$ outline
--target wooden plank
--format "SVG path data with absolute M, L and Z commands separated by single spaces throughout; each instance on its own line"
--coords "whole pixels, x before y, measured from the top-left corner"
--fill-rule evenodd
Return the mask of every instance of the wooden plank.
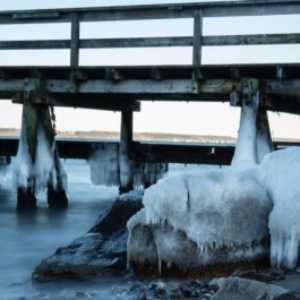
M 229 36 L 205 36 L 201 38 L 201 33 L 198 29 L 194 38 L 190 37 L 174 37 L 144 38 L 96 39 L 84 39 L 79 41 L 75 38 L 73 45 L 74 59 L 77 59 L 77 46 L 84 49 L 93 48 L 126 48 L 149 47 L 160 47 L 183 46 L 193 46 L 193 66 L 200 66 L 201 56 L 201 46 L 218 46 L 241 45 L 253 45 L 276 44 L 295 44 L 300 43 L 300 34 L 249 35 Z M 72 42 L 69 40 L 50 40 L 34 41 L 0 41 L 0 50 L 27 49 L 68 49 L 72 46 Z M 195 27 L 195 29 L 199 27 L 199 19 Z
M 96 21 L 129 20 L 155 19 L 170 18 L 192 18 L 195 10 L 203 9 L 204 13 L 204 17 L 241 16 L 249 15 L 256 16 L 276 14 L 296 14 L 300 13 L 299 0 L 275 0 L 269 1 L 263 0 L 249 1 L 244 1 L 208 2 L 196 3 L 161 4 L 151 5 L 123 6 L 84 8 L 54 9 L 40 10 L 7 11 L 0 13 L 0 24 L 13 24 L 33 22 L 39 23 L 44 22 L 64 22 L 71 19 L 71 15 L 75 12 L 80 14 L 81 21 Z M 43 15 L 48 14 L 48 18 L 29 18 L 36 16 Z M 13 18 L 14 15 L 27 17 L 25 18 Z M 60 14 L 57 19 L 50 16 Z
M 91 79 L 105 79 L 106 71 L 108 69 L 113 69 L 119 72 L 124 80 L 129 79 L 148 79 L 153 78 L 152 70 L 155 69 L 160 73 L 161 73 L 164 79 L 191 79 L 192 72 L 196 69 L 191 65 L 181 65 L 159 66 L 153 66 L 81 66 L 75 70 L 83 75 L 82 80 Z M 249 77 L 263 79 L 277 79 L 277 64 L 241 64 L 237 65 L 201 65 L 202 76 L 205 79 L 232 79 L 232 68 L 238 68 L 240 77 Z M 2 66 L 0 70 L 3 74 L 7 74 L 4 79 L 21 79 L 35 76 L 37 70 L 46 79 L 69 79 L 71 71 L 69 67 L 63 66 L 12 66 L 8 67 Z M 282 65 L 288 73 L 290 78 L 299 78 L 300 66 L 299 64 L 295 64 L 291 65 L 287 64 L 282 64 Z
M 81 21 L 107 21 L 130 20 L 162 19 L 175 18 L 193 18 L 194 11 L 201 9 L 204 11 L 203 17 L 246 16 L 276 15 L 289 14 L 296 14 L 300 13 L 299 0 L 274 0 L 270 1 L 260 0 L 254 1 L 237 1 L 215 2 L 189 3 L 148 5 L 100 7 L 90 8 L 47 9 L 35 10 L 5 11 L 0 13 L 0 24 L 13 24 L 65 22 L 71 20 L 74 12 L 80 14 Z
M 18 12 L 14 13 L 12 17 L 15 19 L 44 19 L 53 18 L 57 18 L 59 17 L 59 13 L 57 12 L 49 11 L 42 11 L 40 12 L 37 11 L 33 12 Z
M 80 24 L 79 20 L 78 13 L 74 13 L 72 16 L 71 31 L 71 43 L 70 64 L 72 68 L 80 66 L 79 65 L 79 49 L 80 29 Z
M 132 94 L 136 93 L 145 94 L 151 93 L 150 94 L 156 93 L 158 94 L 167 93 L 173 94 L 180 93 L 191 93 L 192 89 L 191 80 L 165 80 L 161 81 L 153 80 L 124 80 L 120 82 L 117 82 L 109 80 L 87 80 L 87 81 L 80 83 L 78 87 L 78 93 L 106 93 L 108 94 L 113 93 Z M 66 93 L 70 92 L 70 84 L 68 80 L 46 80 L 45 85 L 45 89 L 47 92 L 58 93 Z M 0 91 L 1 89 L 1 79 L 0 81 Z
M 37 98 L 35 104 L 44 104 L 63 107 L 69 107 L 84 108 L 104 110 L 115 111 L 119 111 L 128 110 L 138 112 L 142 109 L 139 101 L 133 101 L 129 98 L 122 97 L 120 100 L 118 97 L 112 97 L 102 96 L 98 94 L 46 94 L 42 102 Z
M 68 40 L 53 40 L 37 41 L 33 40 L 35 41 L 1 41 L 0 44 L 0 50 L 11 50 L 22 49 L 26 50 L 31 49 L 69 49 L 70 47 L 70 41 Z
M 182 46 L 192 46 L 193 42 L 191 37 L 161 37 L 159 38 L 141 38 L 105 39 L 84 39 L 80 41 L 80 48 L 123 48 L 144 47 L 159 47 Z
M 202 10 L 199 10 L 195 12 L 194 19 L 194 24 L 193 43 L 193 66 L 196 67 L 200 67 L 202 60 L 202 45 L 203 25 L 203 14 Z
M 74 52 L 77 44 L 79 48 L 122 48 L 145 47 L 159 47 L 182 46 L 192 46 L 192 37 L 163 37 L 161 38 L 129 38 L 123 39 L 88 39 L 80 40 L 74 42 Z M 33 40 L 31 41 L 0 41 L 0 50 L 30 49 L 69 49 L 71 46 L 71 40 L 51 40 L 39 41 Z M 77 53 L 74 54 L 74 60 L 76 57 Z
M 300 43 L 300 34 L 267 34 L 263 35 L 253 35 L 219 36 L 207 36 L 203 37 L 203 46 L 219 46 L 242 45 L 252 45 L 275 44 L 293 44 Z

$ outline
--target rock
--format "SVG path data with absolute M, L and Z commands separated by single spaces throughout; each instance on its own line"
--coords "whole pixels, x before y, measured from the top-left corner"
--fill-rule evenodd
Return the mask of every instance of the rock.
M 58 279 L 79 279 L 84 280 L 102 276 L 123 275 L 127 272 L 126 268 L 127 258 L 127 242 L 128 234 L 126 226 L 128 219 L 142 208 L 142 201 L 143 191 L 133 191 L 117 198 L 104 214 L 100 216 L 88 233 L 75 240 L 69 245 L 65 247 L 58 248 L 53 255 L 43 260 L 35 269 L 33 273 L 33 278 L 38 281 Z
M 224 277 L 212 281 L 213 286 L 215 284 L 219 286 L 219 290 L 211 297 L 211 300 L 266 300 L 264 299 L 273 300 L 290 300 L 294 298 L 291 292 L 278 286 L 270 284 L 267 284 L 253 280 L 239 278 L 237 277 Z

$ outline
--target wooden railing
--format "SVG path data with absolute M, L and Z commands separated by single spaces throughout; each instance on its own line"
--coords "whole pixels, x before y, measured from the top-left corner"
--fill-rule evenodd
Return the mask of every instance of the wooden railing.
M 68 9 L 53 9 L 29 11 L 9 11 L 0 13 L 0 24 L 24 24 L 47 23 L 71 23 L 71 28 L 70 39 L 63 40 L 5 41 L 0 41 L 0 50 L 19 49 L 70 49 L 70 67 L 78 67 L 79 63 L 80 49 L 105 48 L 160 47 L 186 46 L 193 47 L 193 57 L 192 62 L 195 67 L 200 67 L 202 60 L 202 47 L 207 46 L 248 45 L 287 44 L 296 44 L 300 42 L 300 34 L 266 34 L 215 36 L 203 36 L 203 20 L 210 17 L 259 16 L 275 15 L 300 14 L 300 1 L 296 0 L 287 0 L 283 1 L 275 0 L 255 0 L 249 1 L 208 2 L 200 3 L 129 6 L 119 7 L 86 8 Z M 80 27 L 83 22 L 108 21 L 146 20 L 161 19 L 180 19 L 182 18 L 192 18 L 194 21 L 194 31 L 191 36 L 181 37 L 159 37 L 96 39 L 82 39 L 80 36 Z

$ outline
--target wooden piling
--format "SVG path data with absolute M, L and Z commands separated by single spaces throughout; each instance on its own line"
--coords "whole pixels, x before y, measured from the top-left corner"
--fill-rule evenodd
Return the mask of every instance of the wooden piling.
M 274 146 L 272 140 L 267 111 L 266 109 L 259 106 L 258 111 L 256 124 L 257 130 L 257 155 L 258 163 L 260 163 L 265 155 L 273 151 L 274 151 Z
M 121 126 L 120 139 L 119 154 L 120 176 L 120 187 L 119 189 L 120 193 L 128 192 L 133 189 L 133 171 L 132 162 L 130 158 L 130 153 L 132 149 L 133 131 L 133 112 L 130 110 L 123 110 L 121 114 Z

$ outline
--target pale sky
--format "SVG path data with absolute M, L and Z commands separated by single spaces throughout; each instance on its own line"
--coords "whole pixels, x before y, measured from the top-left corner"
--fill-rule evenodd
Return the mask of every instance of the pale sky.
M 230 108 L 228 103 L 223 104 L 174 102 L 142 102 L 142 112 L 134 113 L 134 131 L 139 132 L 165 132 L 194 134 L 223 135 L 236 136 L 239 122 L 239 108 Z M 190 64 L 192 59 L 192 49 L 188 47 L 175 47 L 171 49 L 126 49 L 82 50 L 80 54 L 80 65 L 113 65 Z M 193 25 L 191 18 L 182 20 L 119 22 L 85 23 L 81 25 L 81 38 L 129 37 L 150 36 L 180 36 L 192 35 Z M 280 46 L 267 46 L 235 47 L 203 47 L 203 64 L 278 62 L 285 63 L 290 63 L 300 62 L 300 45 Z M 210 18 L 204 19 L 204 35 L 263 33 L 299 33 L 300 27 L 300 15 L 289 16 L 236 18 L 224 18 L 220 19 Z M 120 114 L 112 112 L 67 108 L 56 108 L 57 124 L 57 130 L 99 130 L 118 131 L 120 126 Z M 101 0 L 11 0 L 0 3 L 0 10 L 31 9 L 65 7 L 100 6 L 186 2 L 205 2 L 201 1 L 153 0 L 149 1 Z M 36 26 L 28 25 L 24 26 L 0 26 L 0 40 L 65 39 L 70 38 L 70 24 L 46 24 Z M 0 65 L 69 65 L 69 52 L 65 50 L 47 51 L 30 51 L 0 51 Z M 300 138 L 300 117 L 295 115 L 269 113 L 271 130 L 274 137 L 289 137 Z M 9 101 L 0 101 L 0 127 L 7 127 L 19 128 L 21 121 L 21 106 L 13 104 Z

